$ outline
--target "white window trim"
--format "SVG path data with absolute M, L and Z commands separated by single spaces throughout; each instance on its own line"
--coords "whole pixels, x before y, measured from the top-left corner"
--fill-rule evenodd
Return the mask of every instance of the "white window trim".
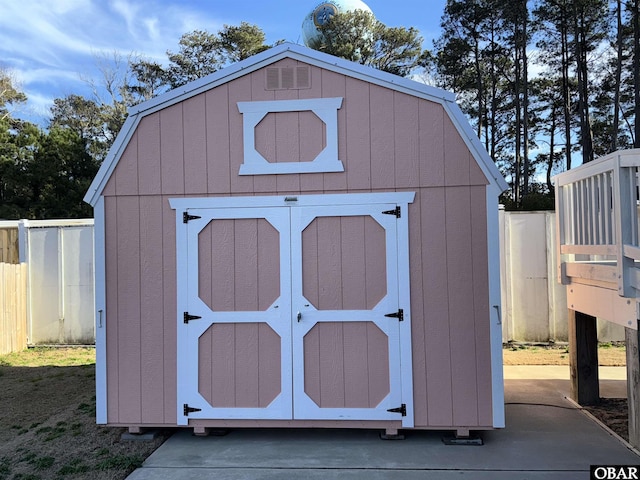
M 258 175 L 339 172 L 344 172 L 344 166 L 338 158 L 338 118 L 337 111 L 341 108 L 343 97 L 325 98 L 290 100 L 242 102 L 237 103 L 239 111 L 243 116 L 244 163 L 240 166 L 239 175 Z M 291 112 L 299 112 L 301 111 L 311 111 L 326 125 L 326 146 L 312 161 L 271 163 L 258 152 L 255 145 L 255 128 L 268 113 Z

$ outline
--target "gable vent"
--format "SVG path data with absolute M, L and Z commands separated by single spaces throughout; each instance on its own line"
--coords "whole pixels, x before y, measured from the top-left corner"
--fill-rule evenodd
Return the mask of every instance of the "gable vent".
M 311 87 L 310 67 L 306 66 L 299 66 L 297 67 L 276 67 L 266 68 L 266 90 L 302 89 L 307 89 Z

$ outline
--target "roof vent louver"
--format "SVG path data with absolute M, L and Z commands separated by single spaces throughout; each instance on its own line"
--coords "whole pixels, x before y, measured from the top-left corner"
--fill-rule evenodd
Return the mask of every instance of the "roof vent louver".
M 299 66 L 294 68 L 290 67 L 276 67 L 266 68 L 266 90 L 307 89 L 311 87 L 310 83 L 310 68 L 307 66 Z

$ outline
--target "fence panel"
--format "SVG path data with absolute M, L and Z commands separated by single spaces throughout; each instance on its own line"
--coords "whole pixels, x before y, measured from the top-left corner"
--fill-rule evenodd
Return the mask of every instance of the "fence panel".
M 21 221 L 23 243 L 21 252 L 28 263 L 29 279 L 28 345 L 70 344 L 93 344 L 95 340 L 94 324 L 93 231 L 93 220 L 71 220 L 67 221 Z
M 5 354 L 25 349 L 27 345 L 27 264 L 20 264 L 0 263 L 0 354 Z
M 500 235 L 503 326 L 503 341 L 529 342 L 568 341 L 566 288 L 557 282 L 555 271 L 556 266 L 555 231 L 555 212 L 508 212 L 500 211 Z M 600 341 L 624 341 L 624 328 L 603 320 L 598 320 L 598 337 Z
M 0 221 L 0 263 L 19 264 L 19 252 L 18 229 L 18 222 L 6 221 Z

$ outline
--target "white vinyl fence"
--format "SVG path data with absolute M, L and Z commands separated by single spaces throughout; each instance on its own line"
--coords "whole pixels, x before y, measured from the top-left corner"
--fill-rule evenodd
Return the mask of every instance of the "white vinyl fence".
M 94 319 L 94 283 L 93 220 L 87 220 L 19 221 L 20 262 L 27 262 L 28 273 L 27 326 L 28 345 L 63 344 L 93 344 L 95 340 Z
M 23 221 L 19 222 L 20 261 L 28 264 L 27 332 L 29 345 L 58 344 L 93 344 L 95 340 L 94 319 L 93 268 L 93 220 Z M 502 300 L 503 341 L 530 342 L 567 341 L 567 308 L 565 287 L 556 283 L 554 238 L 555 232 L 555 212 L 507 212 L 500 210 L 500 235 Z M 624 341 L 624 328 L 605 321 L 599 321 L 599 341 Z
M 503 341 L 529 342 L 568 341 L 566 287 L 556 282 L 555 212 L 507 212 L 500 210 L 500 235 L 503 329 Z M 598 337 L 601 342 L 624 341 L 624 328 L 610 322 L 598 320 Z

